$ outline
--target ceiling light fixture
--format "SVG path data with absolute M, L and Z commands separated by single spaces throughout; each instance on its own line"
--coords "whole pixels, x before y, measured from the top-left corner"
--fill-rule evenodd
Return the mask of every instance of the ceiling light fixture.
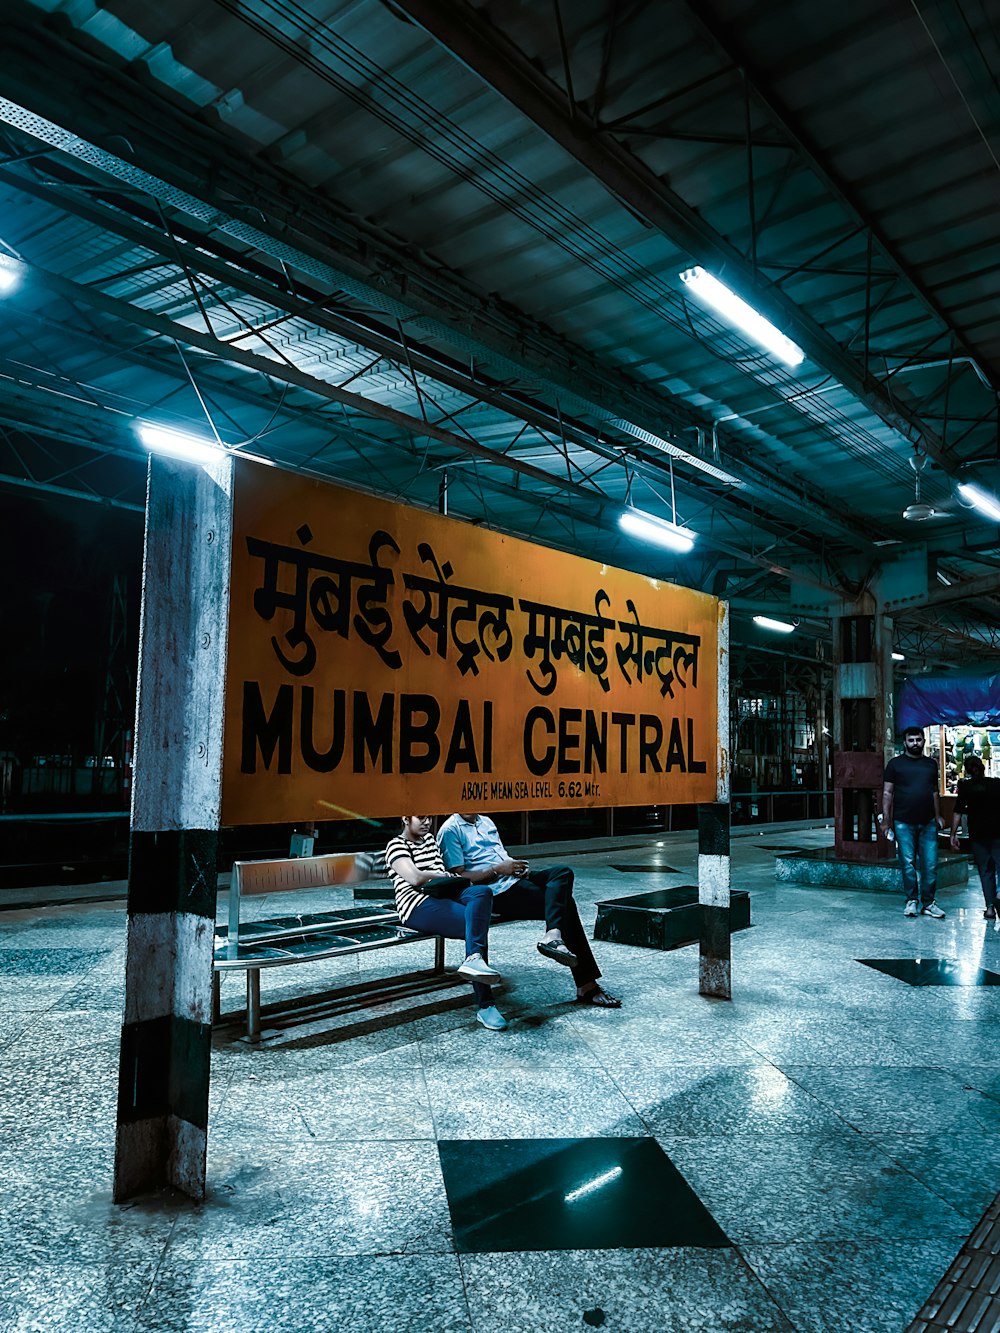
M 751 306 L 717 279 L 698 265 L 682 272 L 679 277 L 701 301 L 716 311 L 751 340 L 769 351 L 787 366 L 798 366 L 804 359 L 804 351 L 788 338 Z
M 762 615 L 754 615 L 753 619 L 756 624 L 764 628 L 774 631 L 785 633 L 789 633 L 794 632 L 795 626 L 789 623 Z
M 905 655 L 897 651 L 893 651 L 891 655 L 893 661 L 905 661 Z
M 723 483 L 741 489 L 746 487 L 746 483 L 741 479 L 706 460 L 690 448 L 683 447 L 650 432 L 624 419 L 612 419 L 606 424 L 615 429 L 626 433 L 673 458 L 678 458 L 691 467 L 713 477 Z
M 23 263 L 14 257 L 6 254 L 0 254 L 0 295 L 5 295 L 14 289 L 20 282 L 25 267 Z
M 632 509 L 620 514 L 619 526 L 627 533 L 649 543 L 658 545 L 680 553 L 688 553 L 693 547 L 696 535 L 693 531 L 667 520 Z
M 1000 502 L 993 496 L 976 485 L 969 483 L 960 483 L 957 488 L 961 497 L 971 506 L 995 521 L 1000 522 Z
M 217 445 L 203 438 L 168 428 L 141 422 L 136 430 L 143 445 L 152 452 L 163 453 L 189 461 L 205 463 L 216 461 L 225 451 Z

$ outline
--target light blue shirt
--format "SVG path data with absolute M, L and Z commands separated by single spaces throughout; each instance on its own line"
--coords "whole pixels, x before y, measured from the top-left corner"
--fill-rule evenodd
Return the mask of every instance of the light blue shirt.
M 472 824 L 456 813 L 448 818 L 437 833 L 437 839 L 445 865 L 450 872 L 453 867 L 463 866 L 467 870 L 486 870 L 509 858 L 493 820 L 480 814 Z M 503 876 L 489 886 L 494 895 L 498 895 L 519 881 L 517 876 Z

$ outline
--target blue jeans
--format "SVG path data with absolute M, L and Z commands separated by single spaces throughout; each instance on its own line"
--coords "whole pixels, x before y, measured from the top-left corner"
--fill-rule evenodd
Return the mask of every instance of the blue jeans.
M 409 928 L 450 938 L 465 940 L 466 955 L 478 953 L 488 960 L 488 931 L 493 908 L 493 893 L 486 885 L 470 885 L 453 898 L 439 899 L 429 898 L 415 907 L 404 923 Z M 473 989 L 479 1009 L 493 1004 L 490 987 L 474 981 Z
M 923 825 L 895 822 L 894 826 L 904 890 L 907 900 L 918 900 L 918 874 L 919 876 L 920 898 L 924 906 L 935 900 L 938 851 L 936 820 Z

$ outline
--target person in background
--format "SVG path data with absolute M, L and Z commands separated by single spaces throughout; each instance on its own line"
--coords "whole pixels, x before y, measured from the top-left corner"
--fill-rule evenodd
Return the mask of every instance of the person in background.
M 494 911 L 498 920 L 543 920 L 547 930 L 536 947 L 542 955 L 569 968 L 577 985 L 576 1003 L 607 1009 L 621 1008 L 621 1001 L 599 985 L 600 972 L 582 924 L 573 893 L 574 876 L 571 868 L 560 865 L 531 871 L 526 861 L 511 858 L 501 841 L 494 822 L 482 814 L 453 814 L 439 829 L 438 840 L 448 872 L 465 876 L 475 885 L 487 885 L 496 898 Z
M 490 1031 L 502 1030 L 508 1024 L 493 1003 L 490 987 L 500 982 L 501 976 L 488 965 L 488 934 L 494 898 L 488 887 L 472 884 L 465 878 L 448 875 L 427 816 L 403 815 L 400 833 L 390 840 L 385 849 L 385 862 L 394 886 L 396 904 L 401 923 L 414 930 L 465 940 L 466 958 L 456 971 L 471 981 L 477 1004 L 477 1020 Z
M 970 847 L 979 875 L 985 902 L 984 918 L 991 920 L 997 919 L 997 870 L 1000 863 L 1000 779 L 986 778 L 983 760 L 974 754 L 964 759 L 965 780 L 959 781 L 951 829 L 951 847 L 959 851 L 958 831 L 962 814 L 967 816 Z
M 937 832 L 945 823 L 940 813 L 937 762 L 923 754 L 925 738 L 921 727 L 907 727 L 904 731 L 904 753 L 892 758 L 884 768 L 883 805 L 884 828 L 895 836 L 905 896 L 904 916 L 915 917 L 919 912 L 934 918 L 943 918 L 946 914 L 935 901 L 938 857 Z

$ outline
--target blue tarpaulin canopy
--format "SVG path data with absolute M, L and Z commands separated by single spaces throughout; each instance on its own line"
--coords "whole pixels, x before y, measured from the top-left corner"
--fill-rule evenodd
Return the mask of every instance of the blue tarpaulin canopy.
M 902 686 L 896 711 L 897 725 L 901 730 L 908 726 L 969 724 L 975 726 L 1000 726 L 1000 664 L 909 679 Z

